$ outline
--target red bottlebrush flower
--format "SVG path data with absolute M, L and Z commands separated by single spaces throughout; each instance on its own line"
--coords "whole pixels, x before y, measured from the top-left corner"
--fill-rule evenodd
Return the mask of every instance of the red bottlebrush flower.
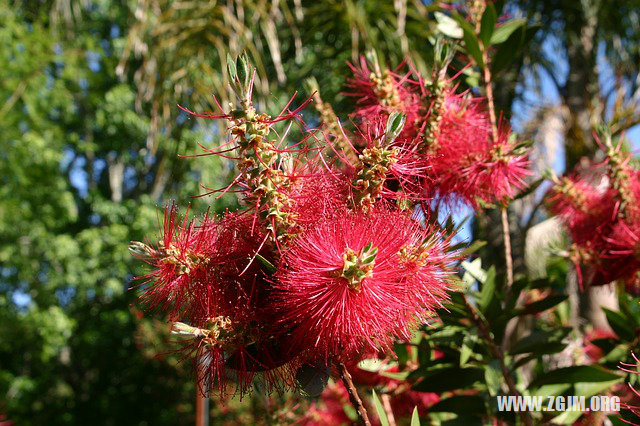
M 563 219 L 567 225 L 572 238 L 578 243 L 582 243 L 593 237 L 594 231 L 606 224 L 611 224 L 616 215 L 614 210 L 615 206 L 614 193 L 608 186 L 608 182 L 591 182 L 589 178 L 577 176 L 566 177 L 556 181 L 547 198 L 548 206 L 551 212 Z
M 419 96 L 415 89 L 411 86 L 413 82 L 409 80 L 409 73 L 402 75 L 398 73 L 403 64 L 393 71 L 387 69 L 381 70 L 378 64 L 374 62 L 374 71 L 370 69 L 366 59 L 361 56 L 359 65 L 348 64 L 353 73 L 353 78 L 349 79 L 346 86 L 349 90 L 343 94 L 347 96 L 356 98 L 356 110 L 353 115 L 365 122 L 370 122 L 383 117 L 384 119 L 393 112 L 402 113 L 407 117 L 406 124 L 401 135 L 401 139 L 411 139 L 415 133 L 417 120 L 421 109 Z
M 267 235 L 252 227 L 252 218 L 248 215 L 227 214 L 217 221 L 206 217 L 199 223 L 178 220 L 177 209 L 173 206 L 166 209 L 164 237 L 155 249 L 138 243 L 137 248 L 144 247 L 145 260 L 155 268 L 152 272 L 141 278 L 147 286 L 140 297 L 151 308 L 166 310 L 173 322 L 173 333 L 184 337 L 182 351 L 188 356 L 193 356 L 199 373 L 199 383 L 203 393 L 216 386 L 220 394 L 225 394 L 229 376 L 233 378 L 241 393 L 249 388 L 258 373 L 270 388 L 284 381 L 291 385 L 295 371 L 295 353 L 281 349 L 286 346 L 278 335 L 273 335 L 269 320 L 273 314 L 267 302 L 269 287 L 262 265 L 256 258 L 258 253 L 265 258 L 272 257 L 264 245 Z
M 608 244 L 608 248 L 607 252 L 604 256 L 612 267 L 610 268 L 619 276 L 624 278 L 628 292 L 633 293 L 639 291 L 638 283 L 640 282 L 638 274 L 640 270 L 640 221 L 630 224 L 620 219 L 612 228 L 610 237 L 605 237 Z
M 443 161 L 455 164 L 455 160 L 461 158 L 470 153 L 485 152 L 490 146 L 490 136 L 491 130 L 488 116 L 482 107 L 480 98 L 470 98 L 465 93 L 459 94 L 455 93 L 455 88 L 449 87 L 440 90 L 436 93 L 430 93 L 430 89 L 422 87 L 425 98 L 429 104 L 422 108 L 426 112 L 421 119 L 421 130 L 423 134 L 422 149 L 427 155 L 432 156 L 434 161 L 443 156 Z
M 425 137 L 424 144 L 428 154 L 429 174 L 426 180 L 427 194 L 445 203 L 455 202 L 458 197 L 477 209 L 483 204 L 500 204 L 512 198 L 526 186 L 524 178 L 531 175 L 526 156 L 516 152 L 515 142 L 510 139 L 510 131 L 505 124 L 500 127 L 498 140 L 494 144 L 491 140 L 490 125 L 485 111 L 481 110 L 478 99 L 468 99 L 447 90 L 444 95 L 444 100 L 437 128 Z
M 135 278 L 142 282 L 143 292 L 141 298 L 144 304 L 149 308 L 168 312 L 170 317 L 176 318 L 186 310 L 190 309 L 191 296 L 195 283 L 206 278 L 206 266 L 216 252 L 215 238 L 212 234 L 214 228 L 209 226 L 201 227 L 194 222 L 188 222 L 188 212 L 181 220 L 178 216 L 178 208 L 173 204 L 165 208 L 163 231 L 163 237 L 155 247 L 141 243 L 133 242 L 130 247 L 131 251 L 150 265 L 153 269 L 149 274 Z
M 422 191 L 421 180 L 427 172 L 427 167 L 425 163 L 410 146 L 399 136 L 391 140 L 386 133 L 387 118 L 380 115 L 377 119 L 363 123 L 357 130 L 353 146 L 359 146 L 363 147 L 356 164 L 348 164 L 352 167 L 347 175 L 352 183 L 350 197 L 357 206 L 367 209 L 373 205 L 377 199 L 419 199 Z
M 510 141 L 510 131 L 504 127 L 499 132 L 499 138 L 487 151 L 480 153 L 474 161 L 462 170 L 462 176 L 458 178 L 466 188 L 461 191 L 469 196 L 473 194 L 477 198 L 488 204 L 503 204 L 514 198 L 518 192 L 527 186 L 524 178 L 533 175 L 528 169 L 529 162 L 526 156 L 516 153 L 515 141 Z M 477 202 L 471 202 L 475 207 Z
M 288 174 L 292 183 L 288 193 L 291 201 L 288 211 L 295 217 L 298 231 L 301 231 L 315 224 L 319 218 L 332 213 L 345 207 L 348 190 L 348 178 L 340 172 L 327 168 L 322 168 L 307 164 L 304 169 L 295 174 Z
M 629 383 L 627 383 L 623 388 L 616 393 L 620 395 L 621 403 L 621 408 L 626 411 L 621 411 L 620 416 L 618 419 L 625 423 L 636 426 L 640 425 L 640 405 L 637 404 L 640 399 L 640 392 Z M 619 363 L 618 368 L 622 371 L 631 374 L 636 375 L 640 374 L 640 361 L 633 351 L 631 353 L 633 361 L 629 363 L 623 362 Z
M 549 210 L 563 220 L 573 241 L 570 257 L 576 266 L 581 285 L 585 282 L 590 285 L 603 285 L 619 279 L 625 281 L 629 291 L 636 291 L 640 266 L 640 218 L 635 212 L 635 204 L 627 200 L 634 199 L 634 191 L 636 171 L 616 165 L 627 163 L 610 159 L 605 162 L 585 169 L 571 177 L 557 178 L 548 198 Z
M 286 253 L 276 274 L 274 299 L 278 307 L 282 325 L 292 329 L 292 344 L 295 348 L 306 349 L 324 359 L 336 356 L 346 360 L 364 351 L 376 351 L 388 349 L 394 337 L 408 338 L 411 326 L 419 319 L 427 318 L 433 308 L 446 298 L 447 277 L 449 258 L 443 253 L 447 243 L 437 239 L 437 234 L 423 229 L 404 213 L 375 209 L 367 214 L 345 210 L 324 218 L 313 228 L 302 234 Z

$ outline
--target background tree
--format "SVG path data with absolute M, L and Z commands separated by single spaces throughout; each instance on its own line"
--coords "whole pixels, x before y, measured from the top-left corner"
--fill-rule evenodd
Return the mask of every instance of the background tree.
M 166 202 L 153 192 L 163 186 L 165 193 L 187 202 L 187 194 L 197 192 L 196 184 L 184 179 L 199 172 L 191 164 L 176 160 L 177 152 L 191 153 L 198 133 L 187 126 L 176 123 L 157 146 L 149 146 L 150 113 L 135 109 L 135 87 L 114 73 L 124 45 L 130 11 L 126 6 L 112 2 L 94 3 L 81 8 L 71 4 L 70 17 L 59 14 L 59 3 L 37 7 L 26 4 L 18 5 L 0 2 L 1 79 L 0 96 L 2 114 L 1 133 L 0 270 L 0 347 L 0 408 L 19 424 L 73 424 L 92 423 L 99 419 L 102 424 L 132 424 L 142 422 L 174 424 L 191 415 L 194 389 L 188 370 L 173 357 L 154 358 L 157 351 L 146 350 L 145 336 L 153 335 L 154 323 L 139 320 L 130 306 L 137 295 L 128 289 L 134 269 L 126 244 L 157 228 L 159 217 L 158 208 Z M 215 161 L 206 164 L 215 176 L 221 170 Z
M 430 75 L 436 38 L 444 35 L 458 42 L 460 54 L 467 54 L 465 40 L 444 16 L 450 10 L 416 0 L 379 1 L 264 1 L 232 0 L 225 2 L 146 0 L 133 3 L 52 1 L 42 2 L 0 0 L 0 155 L 0 393 L 0 409 L 18 424 L 83 424 L 99 418 L 106 424 L 164 424 L 191 423 L 194 389 L 188 366 L 171 356 L 156 357 L 167 348 L 162 324 L 144 318 L 133 306 L 137 294 L 127 290 L 135 270 L 126 245 L 157 229 L 160 208 L 171 197 L 200 211 L 213 202 L 216 211 L 236 202 L 233 196 L 189 200 L 188 195 L 207 192 L 195 182 L 218 188 L 233 177 L 224 162 L 210 158 L 183 161 L 177 155 L 198 153 L 197 142 L 215 146 L 217 127 L 202 128 L 175 107 L 177 103 L 198 111 L 213 110 L 212 91 L 228 102 L 224 62 L 227 51 L 234 55 L 247 49 L 258 68 L 258 100 L 263 108 L 272 108 L 296 90 L 305 92 L 304 80 L 315 76 L 323 98 L 330 101 L 341 118 L 351 107 L 350 101 L 341 95 L 350 62 L 373 47 L 392 68 L 408 57 L 423 74 Z M 503 41 L 509 63 L 495 76 L 497 110 L 536 142 L 534 154 L 539 169 L 552 166 L 568 169 L 596 152 L 591 129 L 605 121 L 616 135 L 638 124 L 638 6 L 636 2 L 576 1 L 513 2 L 506 2 L 503 12 L 529 22 Z M 543 188 L 512 206 L 511 219 L 516 271 L 525 272 L 526 231 L 548 216 L 540 204 Z M 489 243 L 480 253 L 485 265 L 502 262 L 502 242 L 498 215 L 476 216 L 473 234 Z M 557 263 L 544 272 L 559 290 L 565 285 L 566 271 Z M 477 69 L 468 68 L 461 83 L 471 88 L 481 80 Z M 260 415 L 270 403 L 256 397 L 249 406 Z M 466 57 L 456 56 L 451 75 L 463 68 Z M 635 330 L 616 330 L 626 335 L 631 346 Z M 564 150 L 564 160 L 554 165 L 550 161 Z M 287 413 L 273 409 L 270 414 L 282 420 Z M 544 101 L 554 92 L 558 101 L 552 105 Z

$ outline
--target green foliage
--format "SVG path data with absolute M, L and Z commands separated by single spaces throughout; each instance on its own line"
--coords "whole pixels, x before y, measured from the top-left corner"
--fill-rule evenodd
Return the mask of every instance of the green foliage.
M 572 26 L 554 26 L 553 2 L 537 2 L 528 11 L 546 17 L 541 28 L 525 18 L 501 20 L 503 2 L 491 3 L 482 16 L 479 34 L 464 16 L 422 2 L 324 1 L 281 2 L 273 9 L 270 2 L 239 1 L 228 7 L 219 2 L 163 1 L 154 3 L 80 2 L 0 2 L 0 246 L 0 394 L 0 411 L 18 424 L 132 424 L 191 424 L 195 389 L 189 364 L 168 353 L 166 325 L 145 318 L 135 306 L 135 291 L 129 291 L 131 276 L 142 272 L 128 254 L 127 242 L 158 234 L 165 194 L 200 213 L 210 205 L 215 212 L 237 201 L 233 197 L 192 199 L 188 196 L 207 193 L 199 184 L 218 189 L 235 177 L 219 157 L 179 160 L 176 155 L 201 153 L 197 145 L 217 146 L 216 127 L 190 120 L 174 106 L 180 104 L 199 111 L 215 110 L 210 94 L 215 91 L 224 106 L 229 99 L 228 79 L 234 76 L 246 84 L 246 71 L 234 63 L 222 74 L 228 49 L 234 55 L 246 50 L 258 67 L 257 98 L 262 105 L 273 106 L 300 89 L 302 80 L 314 75 L 325 99 L 333 102 L 338 114 L 350 109 L 349 100 L 341 95 L 348 70 L 346 63 L 372 47 L 393 67 L 408 56 L 425 75 L 430 75 L 437 36 L 444 35 L 458 43 L 450 47 L 466 54 L 477 66 L 465 70 L 466 84 L 477 85 L 484 62 L 482 48 L 490 48 L 492 73 L 512 78 L 512 86 L 522 81 L 519 65 L 523 60 L 550 65 L 531 52 L 538 45 L 541 33 L 563 27 L 570 41 Z M 412 341 L 396 344 L 395 372 L 380 371 L 380 367 L 360 365 L 387 378 L 408 381 L 415 392 L 441 392 L 441 400 L 431 408 L 423 424 L 478 424 L 491 417 L 515 424 L 515 414 L 498 412 L 494 396 L 508 394 L 505 371 L 513 376 L 517 390 L 524 394 L 602 394 L 625 380 L 637 385 L 637 376 L 625 377 L 615 369 L 620 362 L 634 362 L 629 351 L 639 348 L 640 300 L 618 289 L 620 309 L 602 311 L 617 337 L 601 337 L 589 342 L 602 353 L 591 365 L 563 366 L 561 360 L 588 362 L 569 349 L 588 331 L 569 324 L 568 261 L 552 257 L 542 280 L 520 277 L 508 292 L 500 266 L 483 267 L 480 259 L 463 261 L 465 292 L 451 294 L 451 303 L 438 313 L 441 320 L 420 331 Z M 621 73 L 636 71 L 637 39 L 632 3 L 599 11 L 598 34 Z M 235 398 L 228 402 L 230 409 L 212 408 L 220 421 L 248 424 L 258 419 L 278 424 L 293 405 L 288 395 L 277 401 L 283 412 L 267 412 L 268 402 Z M 463 251 L 464 256 L 493 251 L 496 241 L 476 241 Z M 526 323 L 527 333 L 508 337 L 508 324 L 513 321 Z M 533 413 L 535 422 L 547 422 L 559 413 Z M 381 419 L 387 419 L 382 404 L 374 392 L 373 404 Z M 399 131 L 401 116 L 389 122 L 392 133 Z M 357 414 L 348 404 L 343 411 L 355 421 Z M 504 360 L 495 357 L 495 347 L 504 348 Z M 420 424 L 417 408 L 411 418 L 411 426 Z M 533 295 L 531 300 L 518 304 L 520 294 Z M 538 190 L 539 179 L 522 198 Z M 559 416 L 554 420 L 568 424 L 572 418 Z
M 0 2 L 0 108 L 3 118 L 0 122 L 0 295 L 0 391 L 0 411 L 17 424 L 90 424 L 101 418 L 101 424 L 174 424 L 186 422 L 191 414 L 194 389 L 189 365 L 180 364 L 175 356 L 154 357 L 168 348 L 162 326 L 149 328 L 150 323 L 133 315 L 129 307 L 135 302 L 136 294 L 128 291 L 133 273 L 140 273 L 127 250 L 127 242 L 158 233 L 164 201 L 153 195 L 155 187 L 164 186 L 169 194 L 186 204 L 188 194 L 198 193 L 197 176 L 206 176 L 213 187 L 225 180 L 220 161 L 208 159 L 207 170 L 198 169 L 205 162 L 190 163 L 177 159 L 175 153 L 195 153 L 195 139 L 204 137 L 190 122 L 156 135 L 158 146 L 149 147 L 151 122 L 148 104 L 136 105 L 136 90 L 129 80 L 119 80 L 114 73 L 124 41 L 124 35 L 113 36 L 113 29 L 126 30 L 128 10 L 110 2 L 97 3 L 89 9 L 78 9 L 79 16 L 65 28 L 51 23 L 56 11 L 44 8 L 35 14 L 4 1 Z M 163 338 L 149 354 L 138 348 L 148 337 L 143 330 Z M 195 202 L 196 210 L 204 208 L 204 203 Z
M 514 284 L 510 297 L 516 300 L 521 293 L 544 290 L 547 295 L 514 309 L 503 309 L 514 302 L 508 301 L 504 276 L 493 269 L 484 270 L 477 260 L 465 263 L 467 288 L 465 295 L 453 294 L 451 303 L 438 313 L 442 321 L 427 329 L 416 347 L 419 365 L 406 376 L 415 391 L 441 393 L 442 400 L 429 408 L 430 418 L 434 422 L 458 420 L 480 424 L 480 418 L 499 418 L 511 423 L 515 421 L 514 413 L 497 412 L 496 396 L 512 394 L 514 390 L 525 395 L 580 395 L 589 396 L 605 393 L 624 380 L 624 375 L 616 368 L 619 362 L 629 362 L 630 351 L 639 344 L 635 338 L 639 316 L 638 300 L 622 293 L 619 311 L 607 311 L 607 317 L 613 327 L 624 327 L 619 334 L 620 339 L 598 339 L 591 342 L 602 350 L 602 357 L 593 365 L 581 365 L 563 366 L 569 356 L 577 357 L 573 362 L 585 363 L 585 353 L 567 351 L 572 342 L 581 337 L 558 316 L 551 313 L 568 303 L 566 295 L 555 293 L 554 282 L 567 279 L 567 269 L 559 267 L 556 260 L 550 260 L 545 280 L 530 281 L 523 277 Z M 509 321 L 526 321 L 530 328 L 529 332 L 510 344 L 502 359 L 496 357 L 496 351 L 505 346 L 505 330 Z M 582 413 L 531 412 L 535 424 L 552 420 L 561 424 L 567 424 L 576 420 Z M 511 389 L 505 376 L 505 370 L 513 377 L 515 388 Z M 431 356 L 435 349 L 442 354 L 437 357 Z M 525 370 L 531 377 L 523 376 Z

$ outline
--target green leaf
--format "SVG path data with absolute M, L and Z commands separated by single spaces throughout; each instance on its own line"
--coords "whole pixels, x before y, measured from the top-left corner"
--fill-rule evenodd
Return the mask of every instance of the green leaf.
M 417 406 L 415 406 L 413 411 L 411 419 L 411 426 L 420 426 L 420 422 L 419 417 Z
M 470 367 L 466 368 L 454 367 L 447 367 L 429 371 L 423 375 L 423 380 L 412 387 L 413 390 L 421 392 L 439 392 L 450 391 L 458 389 L 466 388 L 484 379 L 484 370 L 480 368 Z
M 406 115 L 395 112 L 393 112 L 388 118 L 386 126 L 385 141 L 386 143 L 390 143 L 394 141 L 401 132 L 404 126 L 406 119 Z
M 606 316 L 608 322 L 611 327 L 616 334 L 623 340 L 630 341 L 634 339 L 635 333 L 630 321 L 626 318 L 619 312 L 608 309 L 603 307 L 602 309 Z
M 503 69 L 507 67 L 520 53 L 522 47 L 528 43 L 533 37 L 539 28 L 539 26 L 533 26 L 527 27 L 526 30 L 522 27 L 517 28 L 507 39 L 505 42 L 500 44 L 492 59 L 492 73 L 497 74 Z
M 495 396 L 499 394 L 501 389 L 501 383 L 503 382 L 503 378 L 499 362 L 496 360 L 491 360 L 485 367 L 485 382 L 490 395 Z
M 351 404 L 347 403 L 343 404 L 343 410 L 349 419 L 355 422 L 358 420 L 358 415 L 356 410 Z
M 460 355 L 460 366 L 464 367 L 473 353 L 473 348 L 477 340 L 477 331 L 475 328 L 469 332 L 470 333 L 465 334 L 463 340 Z
M 565 384 L 588 383 L 607 382 L 617 380 L 621 378 L 619 375 L 600 367 L 591 365 L 583 365 L 581 366 L 575 366 L 557 369 L 545 373 L 533 381 L 530 386 L 531 388 L 538 387 L 549 384 Z
M 530 281 L 526 278 L 520 278 L 515 280 L 512 286 L 511 290 L 514 297 L 511 297 L 507 302 L 505 306 L 505 311 L 508 312 L 513 310 L 517 301 L 519 294 L 526 288 L 530 285 Z
M 613 362 L 618 363 L 624 361 L 629 353 L 629 346 L 625 343 L 621 343 L 613 348 L 612 350 L 601 358 L 600 362 Z
M 492 3 L 487 3 L 487 5 L 481 19 L 481 23 L 480 38 L 485 48 L 488 47 L 497 21 L 497 16 L 495 8 Z
M 382 426 L 389 426 L 389 422 L 386 413 L 380 400 L 375 391 L 374 389 L 372 392 L 372 396 L 374 404 L 375 407 Z
M 487 276 L 486 271 L 483 270 L 481 266 L 481 260 L 482 259 L 478 258 L 470 262 L 464 260 L 461 265 L 471 276 L 481 283 L 485 282 Z
M 394 345 L 394 352 L 397 356 L 398 364 L 402 366 L 406 365 L 409 359 L 409 352 L 407 346 L 403 344 L 398 344 L 398 343 Z
M 356 366 L 360 369 L 368 372 L 372 372 L 376 373 L 379 372 L 384 365 L 382 361 L 376 358 L 367 358 L 360 361 Z
M 226 58 L 229 75 L 231 81 L 235 81 L 237 77 L 237 74 L 236 61 L 232 59 L 230 55 L 228 53 Z
M 240 82 L 244 86 L 246 90 L 248 90 L 251 77 L 250 72 L 250 63 L 247 55 L 245 51 L 238 59 L 237 75 Z
M 484 67 L 484 63 L 482 58 L 482 54 L 479 46 L 478 41 L 474 33 L 471 33 L 467 31 L 464 31 L 464 39 L 465 49 L 467 53 L 471 58 L 475 60 L 476 64 L 481 67 Z
M 487 245 L 487 242 L 482 240 L 476 240 L 462 251 L 460 254 L 461 257 L 466 257 L 474 253 L 486 245 Z
M 565 383 L 563 384 L 556 384 L 544 385 L 537 389 L 534 389 L 531 393 L 532 396 L 551 396 L 566 395 L 568 390 L 573 386 L 570 384 Z
M 518 194 L 514 199 L 514 200 L 521 199 L 529 195 L 535 191 L 545 180 L 545 178 L 539 178 L 533 182 L 523 191 Z
M 526 315 L 539 313 L 551 308 L 565 301 L 569 297 L 566 295 L 551 295 L 538 301 L 527 304 L 520 308 L 516 310 L 515 315 Z
M 455 395 L 440 401 L 429 408 L 429 412 L 441 412 L 462 413 L 467 414 L 471 413 L 480 414 L 484 414 L 486 410 L 484 400 L 479 395 Z
M 496 274 L 495 267 L 491 266 L 487 272 L 486 277 L 481 290 L 478 302 L 478 306 L 483 313 L 488 311 L 489 306 L 495 301 L 497 296 L 496 285 Z
M 482 59 L 482 53 L 474 30 L 470 23 L 466 21 L 463 17 L 454 12 L 453 17 L 461 27 L 463 31 L 463 37 L 464 41 L 465 49 L 467 53 L 480 67 L 484 67 L 484 63 Z
M 449 37 L 457 39 L 461 39 L 463 36 L 463 31 L 459 24 L 453 19 L 443 13 L 436 11 L 434 15 L 437 22 L 437 29 L 443 34 Z
M 599 382 L 593 383 L 591 382 L 587 383 L 579 382 L 574 385 L 574 389 L 575 395 L 583 396 L 587 397 L 595 395 L 603 391 L 624 380 L 624 377 L 618 377 L 617 379 L 603 382 Z
M 261 255 L 260 254 L 256 254 L 256 258 L 264 267 L 267 273 L 272 274 L 276 271 L 276 267 L 268 260 Z
M 502 43 L 506 41 L 512 33 L 522 26 L 526 24 L 526 19 L 522 18 L 510 20 L 495 28 L 490 38 L 490 44 L 494 45 Z
M 527 353 L 533 353 L 539 355 L 560 352 L 566 345 L 561 341 L 567 336 L 571 330 L 570 326 L 548 331 L 535 330 L 528 335 L 517 341 L 512 347 L 510 351 L 511 355 Z
M 539 357 L 539 355 L 533 354 L 527 355 L 529 356 L 519 358 L 513 365 L 513 369 L 515 370 L 526 364 L 531 361 Z
M 401 381 L 407 380 L 411 372 L 411 371 L 406 370 L 408 371 L 398 372 L 394 372 L 380 371 L 378 374 L 381 376 Z

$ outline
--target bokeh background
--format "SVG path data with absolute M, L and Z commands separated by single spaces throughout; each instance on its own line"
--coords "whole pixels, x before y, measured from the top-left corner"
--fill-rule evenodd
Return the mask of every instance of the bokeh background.
M 229 165 L 217 158 L 181 159 L 198 152 L 198 143 L 214 147 L 222 132 L 214 123 L 191 120 L 176 107 L 177 103 L 198 111 L 213 110 L 213 93 L 225 104 L 229 101 L 224 68 L 226 54 L 248 51 L 258 68 L 257 98 L 261 107 L 274 113 L 296 91 L 309 96 L 307 79 L 315 76 L 323 97 L 344 118 L 351 102 L 340 93 L 349 73 L 347 61 L 356 61 L 367 49 L 374 49 L 393 66 L 410 57 L 418 69 L 428 73 L 436 37 L 457 35 L 440 12 L 456 5 L 412 0 L 247 0 L 201 1 L 146 0 L 132 1 L 98 0 L 0 1 L 0 424 L 24 425 L 170 425 L 194 423 L 195 388 L 190 363 L 168 352 L 166 324 L 160 317 L 145 314 L 137 304 L 131 278 L 143 271 L 127 252 L 128 241 L 156 235 L 162 208 L 169 199 L 200 212 L 209 207 L 218 212 L 237 203 L 234 196 L 190 198 L 208 191 L 200 186 L 219 187 L 233 177 Z M 629 144 L 639 146 L 640 98 L 640 2 L 603 0 L 507 1 L 504 10 L 510 16 L 528 21 L 508 44 L 503 67 L 495 82 L 498 108 L 522 138 L 534 140 L 534 168 L 570 169 L 596 150 L 591 127 L 606 121 L 615 135 L 626 131 Z M 257 396 L 223 406 L 212 401 L 212 424 L 268 422 L 275 410 L 294 414 L 304 409 L 305 401 L 266 401 Z M 541 203 L 544 187 L 512 205 L 515 268 L 526 268 L 526 232 L 547 216 Z M 502 252 L 498 218 L 488 213 L 470 220 L 461 237 L 475 235 L 491 243 L 479 254 L 486 260 Z M 474 85 L 480 77 L 468 68 L 459 79 L 462 88 Z M 455 217 L 471 216 L 471 211 L 459 211 Z M 313 124 L 312 109 L 304 115 Z

